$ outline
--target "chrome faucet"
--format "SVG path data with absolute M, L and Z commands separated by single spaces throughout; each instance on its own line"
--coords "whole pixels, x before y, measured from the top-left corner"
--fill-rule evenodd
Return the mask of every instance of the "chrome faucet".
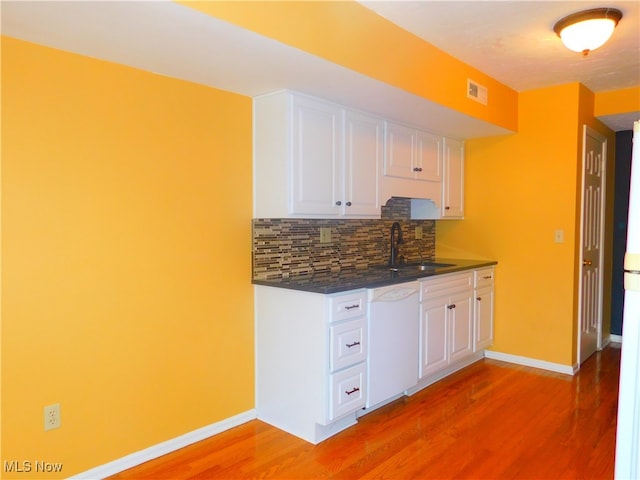
M 390 250 L 389 267 L 396 267 L 397 262 L 398 258 L 398 246 L 403 243 L 403 239 L 401 227 L 398 221 L 392 224 L 390 235 Z M 397 230 L 397 240 L 395 237 L 395 233 Z

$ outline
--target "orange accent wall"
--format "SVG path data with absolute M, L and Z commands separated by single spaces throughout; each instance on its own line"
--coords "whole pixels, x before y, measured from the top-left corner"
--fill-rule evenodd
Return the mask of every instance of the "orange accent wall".
M 595 116 L 601 116 L 625 113 L 640 112 L 640 86 L 611 91 L 599 92 L 595 93 L 595 104 L 594 108 Z
M 251 98 L 2 37 L 2 460 L 63 462 L 63 472 L 46 478 L 64 478 L 254 408 L 253 318 L 250 256 L 252 191 L 251 168 Z M 46 432 L 43 428 L 43 406 L 61 403 L 62 428 Z M 43 478 L 34 468 L 31 473 L 5 474 L 6 478 Z
M 579 254 L 580 197 L 582 141 L 582 124 L 586 122 L 608 136 L 610 146 L 614 140 L 613 133 L 593 118 L 593 94 L 578 83 L 522 92 L 519 96 L 519 132 L 513 135 L 467 140 L 466 145 L 465 195 L 465 219 L 461 221 L 439 221 L 437 227 L 437 255 L 495 259 L 499 261 L 496 276 L 495 334 L 493 350 L 570 366 L 576 362 L 577 280 L 577 261 Z M 564 243 L 554 243 L 554 231 L 564 229 Z M 613 149 L 609 149 L 609 167 L 613 168 Z
M 517 92 L 474 68 L 467 65 L 432 45 L 411 34 L 354 1 L 320 1 L 290 2 L 284 1 L 202 2 L 181 0 L 176 2 L 297 48 L 458 111 L 513 131 L 517 130 Z M 489 92 L 489 102 L 487 107 L 466 97 L 467 77 L 487 87 Z

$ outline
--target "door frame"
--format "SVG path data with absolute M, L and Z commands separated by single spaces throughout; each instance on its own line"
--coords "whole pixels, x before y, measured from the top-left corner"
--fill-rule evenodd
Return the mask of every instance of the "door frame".
M 581 325 L 583 310 L 583 291 L 582 270 L 584 258 L 584 219 L 585 197 L 584 193 L 586 173 L 587 137 L 591 136 L 601 142 L 602 169 L 601 184 L 602 191 L 600 203 L 599 248 L 598 292 L 599 300 L 598 304 L 597 347 L 598 352 L 603 349 L 603 336 L 602 327 L 604 288 L 603 282 L 604 264 L 604 246 L 605 224 L 606 200 L 607 142 L 607 137 L 585 124 L 583 125 L 581 177 L 580 223 L 579 264 L 578 284 L 577 349 L 577 365 L 580 366 L 583 360 L 581 356 Z

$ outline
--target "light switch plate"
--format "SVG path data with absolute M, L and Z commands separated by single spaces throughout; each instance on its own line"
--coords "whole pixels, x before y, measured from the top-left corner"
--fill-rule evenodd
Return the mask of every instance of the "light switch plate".
M 329 227 L 320 227 L 320 243 L 330 243 L 331 241 L 331 228 Z

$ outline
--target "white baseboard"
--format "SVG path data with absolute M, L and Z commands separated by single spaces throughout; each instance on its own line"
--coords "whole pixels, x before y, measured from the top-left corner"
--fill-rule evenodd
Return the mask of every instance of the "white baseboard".
M 611 334 L 609 337 L 610 342 L 619 343 L 621 344 L 622 342 L 622 338 L 624 338 L 620 335 L 617 335 Z
M 180 436 L 128 455 L 124 457 L 86 471 L 69 478 L 71 480 L 89 479 L 91 480 L 102 479 L 179 449 L 210 437 L 227 430 L 257 418 L 257 411 L 254 409 L 248 411 L 198 429 Z
M 578 371 L 579 367 L 578 365 L 570 366 L 536 359 L 494 351 L 485 350 L 485 357 L 510 363 L 532 367 L 569 375 L 573 375 Z

